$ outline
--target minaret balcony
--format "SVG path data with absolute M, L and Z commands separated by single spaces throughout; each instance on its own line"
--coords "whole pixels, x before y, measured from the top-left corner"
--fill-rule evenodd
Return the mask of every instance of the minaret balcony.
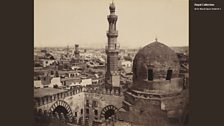
M 108 20 L 113 19 L 117 20 L 118 16 L 114 14 L 111 14 L 107 16 L 107 18 Z
M 119 52 L 120 45 L 118 43 L 117 45 L 112 47 L 113 46 L 106 46 L 105 48 L 106 52 Z
M 118 35 L 118 31 L 107 31 L 107 36 L 110 37 L 117 37 Z

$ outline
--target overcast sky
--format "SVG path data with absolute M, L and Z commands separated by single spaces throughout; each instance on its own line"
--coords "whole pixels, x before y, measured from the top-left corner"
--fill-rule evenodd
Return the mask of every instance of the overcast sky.
M 34 0 L 34 46 L 74 46 L 74 44 L 78 44 L 82 47 L 91 47 L 104 48 L 107 43 L 107 39 L 106 32 L 108 29 L 107 15 L 109 14 L 109 5 L 112 0 Z M 156 36 L 157 36 L 159 42 L 161 42 L 169 46 L 189 46 L 189 33 L 188 35 L 189 27 L 188 0 L 114 0 L 116 8 L 116 13 L 118 16 L 117 26 L 118 34 L 118 41 L 122 48 L 137 48 L 142 47 L 154 41 Z

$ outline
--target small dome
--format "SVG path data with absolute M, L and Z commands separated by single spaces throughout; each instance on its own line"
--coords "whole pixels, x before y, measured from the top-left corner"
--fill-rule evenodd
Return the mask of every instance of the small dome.
M 114 3 L 111 3 L 109 7 L 110 11 L 114 12 L 115 11 L 115 7 Z
M 171 78 L 178 77 L 180 68 L 179 61 L 177 55 L 172 49 L 165 45 L 161 43 L 156 40 L 157 41 L 147 45 L 146 46 L 139 50 L 134 59 L 133 64 L 133 74 L 134 72 L 133 80 L 134 82 L 138 80 L 150 80 L 149 73 L 153 74 L 153 77 L 152 75 L 151 80 L 163 79 L 164 80 L 166 79 L 168 70 L 173 71 L 171 72 L 172 76 L 171 74 Z

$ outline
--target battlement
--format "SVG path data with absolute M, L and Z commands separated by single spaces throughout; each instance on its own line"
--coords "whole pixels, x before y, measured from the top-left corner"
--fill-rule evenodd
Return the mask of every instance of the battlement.
M 77 87 L 75 88 L 70 90 L 66 90 L 62 92 L 60 92 L 53 94 L 43 95 L 39 97 L 35 96 L 34 97 L 35 107 L 37 107 L 51 103 L 58 100 L 63 99 L 66 97 L 78 94 L 78 93 L 82 92 L 82 87 Z
M 112 89 L 106 88 L 102 89 L 104 90 L 97 88 L 99 89 L 90 88 L 86 88 L 85 87 L 84 92 L 88 93 L 92 93 L 104 95 L 111 95 L 118 96 L 122 96 L 123 94 L 120 89 L 116 89 L 110 88 Z
M 47 94 L 40 96 L 34 96 L 35 107 L 37 107 L 51 103 L 56 101 L 59 100 L 65 99 L 67 97 L 73 96 L 78 94 L 82 92 L 90 94 L 88 93 L 91 93 L 105 95 L 122 96 L 123 96 L 123 94 L 120 89 L 110 89 L 104 88 L 102 89 L 98 87 L 84 87 L 81 86 L 77 87 L 73 87 L 73 88 L 69 90 L 65 90 L 62 92 L 60 92 L 52 94 Z

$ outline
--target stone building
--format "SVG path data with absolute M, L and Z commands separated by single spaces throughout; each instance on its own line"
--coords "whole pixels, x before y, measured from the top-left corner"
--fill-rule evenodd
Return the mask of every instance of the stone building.
M 129 87 L 128 91 L 124 93 L 123 107 L 125 111 L 120 113 L 120 118 L 126 122 L 138 125 L 163 126 L 175 126 L 183 123 L 186 118 L 188 114 L 187 110 L 188 100 L 188 89 L 183 89 L 184 82 L 184 78 L 179 76 L 180 64 L 177 56 L 175 52 L 167 46 L 157 41 L 157 38 L 156 41 L 146 46 L 139 50 L 134 59 L 133 64 L 133 84 Z

